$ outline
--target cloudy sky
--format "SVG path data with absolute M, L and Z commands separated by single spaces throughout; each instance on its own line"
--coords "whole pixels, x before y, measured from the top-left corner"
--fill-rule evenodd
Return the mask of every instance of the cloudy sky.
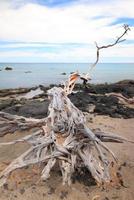
M 93 62 L 95 59 L 96 51 L 94 42 L 97 41 L 99 45 L 107 44 L 114 41 L 123 31 L 122 26 L 124 24 L 129 24 L 131 30 L 125 38 L 128 40 L 110 49 L 104 50 L 101 53 L 101 57 L 100 62 L 134 62 L 134 0 L 0 0 L 0 62 Z

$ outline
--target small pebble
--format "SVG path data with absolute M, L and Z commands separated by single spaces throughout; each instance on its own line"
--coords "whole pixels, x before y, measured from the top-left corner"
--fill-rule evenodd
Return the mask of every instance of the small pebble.
M 127 162 L 125 162 L 120 166 L 126 167 L 127 166 Z
M 51 187 L 49 187 L 48 194 L 50 195 L 54 193 L 55 193 L 55 188 Z
M 109 200 L 109 198 L 107 197 L 105 197 L 104 200 Z
M 6 182 L 3 186 L 5 190 L 8 190 L 8 184 Z
M 37 188 L 34 186 L 31 188 L 35 190 Z
M 60 195 L 60 199 L 64 199 L 67 198 L 68 192 L 66 191 L 61 191 Z
M 20 194 L 24 194 L 25 190 L 23 187 L 21 190 L 20 188 Z

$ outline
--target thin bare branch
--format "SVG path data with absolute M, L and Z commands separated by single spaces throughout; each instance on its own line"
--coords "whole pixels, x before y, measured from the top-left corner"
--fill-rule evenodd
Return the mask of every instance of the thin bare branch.
M 124 29 L 124 30 L 122 34 L 120 35 L 122 36 L 117 37 L 117 39 L 112 43 L 107 45 L 99 46 L 98 45 L 96 41 L 95 44 L 97 49 L 96 56 L 96 60 L 91 66 L 90 71 L 96 66 L 99 60 L 100 54 L 100 50 L 107 48 L 112 47 L 120 43 L 125 41 L 125 39 L 121 39 L 125 36 L 123 35 L 126 35 L 129 30 L 130 32 L 130 29 L 128 25 L 126 24 L 125 23 L 123 27 Z

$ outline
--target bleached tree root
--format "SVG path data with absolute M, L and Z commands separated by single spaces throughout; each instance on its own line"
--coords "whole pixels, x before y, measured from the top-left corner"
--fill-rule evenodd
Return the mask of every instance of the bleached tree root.
M 109 93 L 105 95 L 108 96 L 114 96 L 118 98 L 118 99 L 123 101 L 129 104 L 134 104 L 134 98 L 127 98 L 122 95 L 123 94 L 117 93 Z
M 41 120 L 16 116 L 11 115 L 6 113 L 0 112 L 0 130 L 2 133 L 8 131 L 13 132 L 18 129 L 23 130 L 29 129 L 37 126 L 39 130 L 29 135 L 17 140 L 10 142 L 0 143 L 0 148 L 4 145 L 13 145 L 19 142 L 28 142 L 31 146 L 27 151 L 13 161 L 4 171 L 0 173 L 0 183 L 1 187 L 5 182 L 6 184 L 7 179 L 12 172 L 13 171 L 31 164 L 42 163 L 44 164 L 44 169 L 42 170 L 41 177 L 44 181 L 49 178 L 51 169 L 54 167 L 56 162 L 58 162 L 60 167 L 63 179 L 63 184 L 71 184 L 71 178 L 75 170 L 82 167 L 82 166 L 86 166 L 98 184 L 110 183 L 111 177 L 110 170 L 111 162 L 116 162 L 117 159 L 113 152 L 103 143 L 106 142 L 122 142 L 126 141 L 131 142 L 119 136 L 111 134 L 107 134 L 99 132 L 93 133 L 86 125 L 86 121 L 85 117 L 82 112 L 73 105 L 67 96 L 66 90 L 60 88 L 54 87 L 48 91 L 48 95 L 50 99 L 49 114 L 47 118 Z M 15 128 L 10 128 L 12 126 Z
M 42 119 L 26 118 L 21 116 L 13 115 L 12 115 L 8 113 L 2 112 L 0 112 L 0 136 L 2 136 L 8 133 L 13 133 L 17 130 L 24 131 L 22 130 L 26 130 L 37 127 L 41 127 L 46 124 L 46 119 L 44 119 L 46 118 Z

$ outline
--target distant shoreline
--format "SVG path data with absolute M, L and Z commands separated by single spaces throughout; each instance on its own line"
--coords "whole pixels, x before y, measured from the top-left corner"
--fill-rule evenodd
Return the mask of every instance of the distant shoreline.
M 0 88 L 0 97 L 1 95 L 1 94 L 9 91 L 14 91 L 15 93 L 15 91 L 19 93 L 23 93 L 27 92 L 31 90 L 36 90 L 38 88 L 42 88 L 46 90 L 51 88 L 55 86 L 57 87 L 61 86 L 59 87 L 62 87 L 62 84 L 52 84 L 54 83 L 46 85 L 41 84 L 29 87 L 24 87 L 8 88 Z M 134 79 L 124 79 L 126 80 L 122 79 L 124 80 L 120 80 L 116 82 L 114 82 L 110 83 L 112 82 L 107 83 L 109 82 L 101 83 L 93 83 L 89 81 L 87 84 L 87 87 L 94 87 L 99 88 L 101 85 L 101 87 L 105 86 L 108 87 L 112 85 L 116 87 L 116 85 L 132 85 L 130 84 L 134 85 Z M 74 90 L 77 90 L 78 88 L 80 89 L 81 87 L 82 91 L 84 87 L 82 81 L 78 83 L 76 83 Z

